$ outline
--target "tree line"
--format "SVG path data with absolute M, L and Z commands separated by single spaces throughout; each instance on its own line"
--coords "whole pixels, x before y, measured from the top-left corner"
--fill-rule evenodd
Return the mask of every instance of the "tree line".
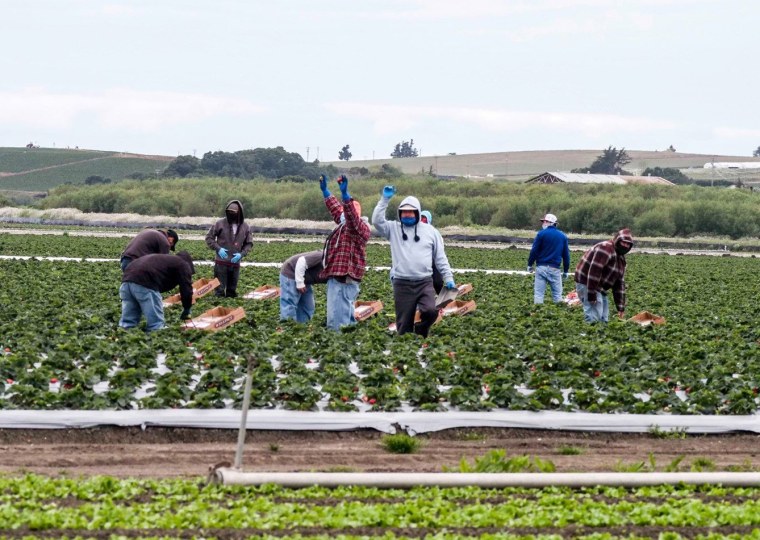
M 696 235 L 726 236 L 732 238 L 760 236 L 760 197 L 747 190 L 732 190 L 689 186 L 583 184 L 559 184 L 547 185 L 443 180 L 424 176 L 416 177 L 402 176 L 394 167 L 388 167 L 377 177 L 350 176 L 352 195 L 363 204 L 364 214 L 370 215 L 384 183 L 395 183 L 400 195 L 413 195 L 419 198 L 423 207 L 433 213 L 435 226 L 471 226 L 496 227 L 514 230 L 536 230 L 541 216 L 548 212 L 558 215 L 560 228 L 568 233 L 609 234 L 623 227 L 630 227 L 637 236 L 686 237 Z M 316 179 L 312 182 L 303 179 L 229 178 L 210 177 L 146 180 L 127 180 L 113 184 L 89 185 L 64 185 L 51 190 L 48 197 L 37 203 L 43 208 L 74 207 L 86 212 L 125 213 L 178 216 L 214 216 L 220 213 L 228 199 L 240 199 L 244 204 L 247 217 L 311 220 L 325 221 L 329 220 Z

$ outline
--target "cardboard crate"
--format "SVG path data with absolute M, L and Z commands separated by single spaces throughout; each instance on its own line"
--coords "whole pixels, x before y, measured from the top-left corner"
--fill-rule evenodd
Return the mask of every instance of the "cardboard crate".
M 216 307 L 205 312 L 198 317 L 186 321 L 182 324 L 182 328 L 187 329 L 195 329 L 214 332 L 224 329 L 241 320 L 245 317 L 245 311 L 241 308 L 236 308 Z
M 277 298 L 280 296 L 280 288 L 275 286 L 269 285 L 263 285 L 244 295 L 245 299 L 261 300 Z
M 467 294 L 473 290 L 473 286 L 469 283 L 464 283 L 466 284 L 461 284 L 457 286 L 458 294 L 458 296 L 463 296 Z
M 193 294 L 192 303 L 195 304 L 196 300 L 208 294 L 214 290 L 220 285 L 220 281 L 216 278 L 202 278 L 197 280 L 192 284 L 193 290 Z M 163 300 L 163 306 L 168 307 L 181 304 L 181 294 L 175 294 L 168 297 Z
M 647 311 L 643 311 L 628 319 L 629 322 L 633 322 L 645 326 L 652 324 L 659 325 L 665 324 L 665 318 L 651 313 Z
M 442 311 L 442 316 L 463 315 L 471 312 L 476 309 L 476 304 L 474 300 L 466 301 L 461 301 L 457 300 L 452 302 L 445 307 Z
M 365 320 L 378 313 L 383 310 L 383 304 L 379 301 L 355 301 L 355 311 L 354 316 L 356 321 L 360 322 Z
M 578 296 L 577 291 L 573 290 L 566 295 L 563 300 L 568 306 L 573 307 L 582 305 L 582 302 Z

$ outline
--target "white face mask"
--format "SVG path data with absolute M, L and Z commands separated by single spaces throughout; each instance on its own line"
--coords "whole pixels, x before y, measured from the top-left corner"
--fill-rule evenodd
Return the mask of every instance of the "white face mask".
M 542 229 L 547 229 L 545 228 L 549 227 L 549 225 L 548 223 L 542 223 Z

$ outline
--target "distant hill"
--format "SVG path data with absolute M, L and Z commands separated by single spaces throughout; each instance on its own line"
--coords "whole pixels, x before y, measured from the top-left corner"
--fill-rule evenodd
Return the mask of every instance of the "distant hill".
M 589 166 L 603 150 L 588 150 L 527 151 L 435 156 L 428 156 L 413 158 L 396 158 L 323 162 L 342 169 L 356 167 L 376 168 L 386 163 L 390 164 L 408 174 L 427 173 L 431 171 L 439 176 L 491 177 L 516 181 L 523 181 L 535 175 L 548 171 L 566 171 Z M 682 169 L 688 175 L 688 168 L 699 169 L 699 174 L 704 174 L 704 164 L 713 161 L 729 162 L 734 161 L 756 161 L 760 162 L 760 158 L 749 158 L 745 156 L 726 156 L 684 153 L 665 151 L 648 151 L 626 150 L 633 161 L 624 168 L 634 174 L 639 174 L 648 167 L 669 167 Z
M 70 149 L 34 148 L 0 148 L 0 190 L 35 191 L 43 191 L 67 182 L 75 184 L 83 183 L 88 176 L 96 175 L 118 181 L 133 173 L 155 175 L 157 170 L 163 170 L 174 158 L 170 156 L 155 156 L 105 151 Z

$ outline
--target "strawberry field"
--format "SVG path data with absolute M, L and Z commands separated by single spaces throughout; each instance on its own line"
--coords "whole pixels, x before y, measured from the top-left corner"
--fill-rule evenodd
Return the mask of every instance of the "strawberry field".
M 473 283 L 477 310 L 470 315 L 442 319 L 426 341 L 413 335 L 397 336 L 386 330 L 393 317 L 393 299 L 387 270 L 370 270 L 362 284 L 360 300 L 382 300 L 385 310 L 367 321 L 338 334 L 324 330 L 325 289 L 317 287 L 317 314 L 311 325 L 278 322 L 278 301 L 201 298 L 193 309 L 195 315 L 217 305 L 245 308 L 246 319 L 216 334 L 179 329 L 179 309 L 166 309 L 170 328 L 150 335 L 118 330 L 120 270 L 117 259 L 127 239 L 2 234 L 0 238 L 0 256 L 103 258 L 108 262 L 0 258 L 0 409 L 124 409 L 227 408 L 239 406 L 242 380 L 249 357 L 256 359 L 252 407 L 306 411 L 431 411 L 548 410 L 611 413 L 667 413 L 683 415 L 746 415 L 755 413 L 760 402 L 760 337 L 756 305 L 760 297 L 759 262 L 753 258 L 678 256 L 633 254 L 629 256 L 629 316 L 645 309 L 667 318 L 667 325 L 644 327 L 616 320 L 603 327 L 584 324 L 581 311 L 561 305 L 532 305 L 532 277 L 486 273 L 490 269 L 524 270 L 528 251 L 513 249 L 448 248 L 452 268 L 481 270 L 455 274 L 457 283 Z M 271 242 L 256 242 L 247 262 L 281 262 L 294 253 L 321 248 L 321 243 Z M 240 292 L 278 282 L 278 267 L 243 267 Z M 390 265 L 389 247 L 373 243 L 366 256 L 370 267 Z M 212 253 L 202 242 L 183 240 L 178 247 L 210 263 Z M 212 277 L 212 266 L 197 264 L 196 277 Z

